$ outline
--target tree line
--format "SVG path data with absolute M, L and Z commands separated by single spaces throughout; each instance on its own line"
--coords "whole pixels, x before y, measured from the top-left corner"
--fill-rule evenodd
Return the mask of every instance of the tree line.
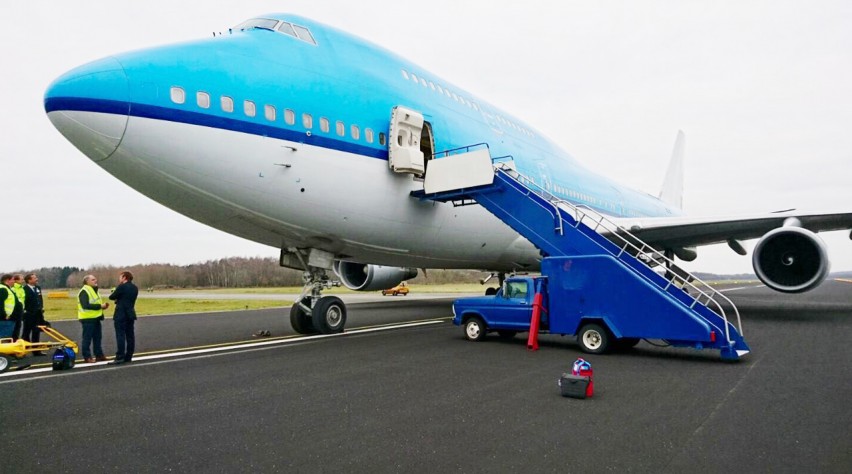
M 141 288 L 227 288 L 303 286 L 302 271 L 279 267 L 277 258 L 265 257 L 231 257 L 186 265 L 179 265 L 156 263 L 127 266 L 95 265 L 85 269 L 74 267 L 47 267 L 13 273 L 37 273 L 42 288 L 77 288 L 82 286 L 83 276 L 90 274 L 97 275 L 101 288 L 110 288 L 116 286 L 119 272 L 127 270 L 133 273 L 135 283 Z M 408 281 L 414 284 L 435 284 L 476 282 L 486 274 L 480 271 L 456 270 L 428 270 L 425 275 L 421 270 L 418 277 Z

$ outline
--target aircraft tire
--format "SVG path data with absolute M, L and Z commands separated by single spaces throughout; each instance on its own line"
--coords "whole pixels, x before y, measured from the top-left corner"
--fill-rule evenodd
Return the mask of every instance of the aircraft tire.
M 340 298 L 333 296 L 325 296 L 318 300 L 312 310 L 312 315 L 313 327 L 319 332 L 323 334 L 331 334 L 343 332 L 346 321 L 346 306 Z
M 608 331 L 599 324 L 590 323 L 584 325 L 580 330 L 577 337 L 578 342 L 582 351 L 594 354 L 602 354 L 608 350 L 610 343 L 610 336 Z
M 290 310 L 290 320 L 292 328 L 299 334 L 313 334 L 317 333 L 316 329 L 314 328 L 312 319 L 310 315 L 306 314 L 298 304 L 294 304 Z

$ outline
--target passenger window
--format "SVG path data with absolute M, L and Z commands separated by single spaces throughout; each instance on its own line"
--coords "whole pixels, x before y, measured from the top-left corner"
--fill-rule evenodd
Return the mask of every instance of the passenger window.
M 220 101 L 221 109 L 225 112 L 232 113 L 234 110 L 234 104 L 233 99 L 227 96 L 221 96 Z
M 265 105 L 264 109 L 265 113 L 265 118 L 270 121 L 275 121 L 276 119 L 276 109 L 274 106 L 270 105 Z
M 419 82 L 419 81 L 418 77 L 414 74 L 410 74 L 411 78 L 415 83 Z
M 281 32 L 288 35 L 295 37 L 297 37 L 296 33 L 293 28 L 291 24 L 286 22 L 282 22 L 278 27 L 277 29 Z
M 402 75 L 404 79 L 409 80 L 409 78 L 408 74 L 405 70 L 401 70 Z
M 379 135 L 379 144 L 381 145 L 385 145 L 386 141 L 385 133 L 384 132 L 380 132 Z
M 316 42 L 308 29 L 304 27 L 296 25 L 292 25 L 295 31 L 298 38 L 310 43 L 316 45 Z
M 185 104 L 185 92 L 183 88 L 177 87 L 171 87 L 170 92 L 170 97 L 172 101 L 177 104 Z
M 354 140 L 359 140 L 360 138 L 360 128 L 356 125 L 352 125 L 350 130 L 351 136 Z
M 312 127 L 312 115 L 307 113 L 303 113 L 302 118 L 304 128 L 309 129 L 313 128 Z
M 256 115 L 256 106 L 254 102 L 252 101 L 245 100 L 244 103 L 244 111 L 245 115 L 251 117 L 255 117 Z
M 337 135 L 341 136 L 341 137 L 345 135 L 345 124 L 341 121 L 337 121 L 336 124 L 336 131 Z
M 289 109 L 285 109 L 285 122 L 289 125 L 294 125 L 295 123 L 295 113 L 293 110 Z
M 200 107 L 206 109 L 210 107 L 210 97 L 208 93 L 204 92 L 197 92 L 196 96 L 197 104 Z
M 374 137 L 373 130 L 369 128 L 365 128 L 365 138 L 368 143 L 373 143 L 374 141 Z
M 330 129 L 330 125 L 329 120 L 325 117 L 321 117 L 320 120 L 320 127 L 322 132 L 328 133 Z
M 431 81 L 429 81 L 429 85 L 433 91 L 434 89 L 435 91 L 436 87 L 435 84 Z

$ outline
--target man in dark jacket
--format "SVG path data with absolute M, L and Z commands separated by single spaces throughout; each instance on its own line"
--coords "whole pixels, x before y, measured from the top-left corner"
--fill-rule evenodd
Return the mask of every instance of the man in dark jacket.
M 116 338 L 117 349 L 115 358 L 111 365 L 118 365 L 131 362 L 135 348 L 135 333 L 134 324 L 136 319 L 135 304 L 138 294 L 138 288 L 132 283 L 133 277 L 132 272 L 124 271 L 119 274 L 119 284 L 108 298 L 115 301 L 114 323 Z
M 22 339 L 32 342 L 39 342 L 41 330 L 37 327 L 40 325 L 46 325 L 44 318 L 43 300 L 41 288 L 38 285 L 38 279 L 37 275 L 30 273 L 24 277 L 25 284 L 23 288 L 25 293 L 23 327 Z

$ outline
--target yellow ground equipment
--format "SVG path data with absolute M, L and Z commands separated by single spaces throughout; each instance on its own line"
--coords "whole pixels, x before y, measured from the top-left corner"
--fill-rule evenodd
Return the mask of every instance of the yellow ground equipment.
M 38 327 L 55 342 L 30 342 L 20 339 L 16 341 L 11 338 L 6 338 L 0 339 L 0 373 L 4 372 L 10 368 L 12 361 L 21 359 L 34 352 L 43 352 L 56 349 L 53 358 L 54 363 L 53 366 L 55 370 L 73 367 L 74 363 L 74 359 L 78 350 L 77 344 L 49 326 L 42 325 Z M 58 357 L 62 363 L 57 364 Z

